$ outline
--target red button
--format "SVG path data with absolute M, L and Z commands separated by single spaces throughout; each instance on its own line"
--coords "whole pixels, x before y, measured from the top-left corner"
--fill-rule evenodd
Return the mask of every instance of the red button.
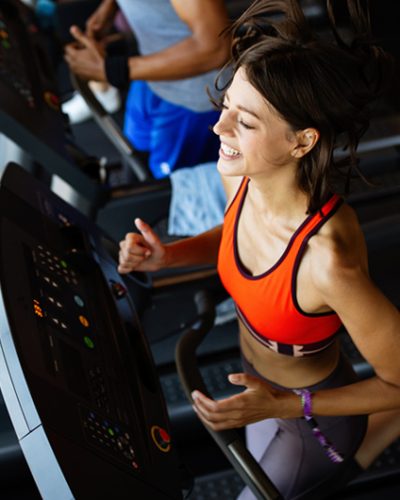
M 170 443 L 170 437 L 166 431 L 164 429 L 160 428 L 159 429 L 159 434 L 163 442 L 168 443 Z

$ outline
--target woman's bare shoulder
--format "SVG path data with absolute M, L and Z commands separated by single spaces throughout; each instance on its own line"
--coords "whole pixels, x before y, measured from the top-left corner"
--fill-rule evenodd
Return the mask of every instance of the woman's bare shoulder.
M 316 235 L 310 239 L 309 245 L 312 264 L 312 269 L 319 269 L 315 276 L 316 281 L 322 285 L 326 284 L 330 285 L 333 279 L 340 277 L 344 273 L 357 273 L 359 272 L 368 274 L 368 263 L 366 246 L 364 236 L 357 216 L 353 208 L 344 203 L 334 215 L 324 224 Z

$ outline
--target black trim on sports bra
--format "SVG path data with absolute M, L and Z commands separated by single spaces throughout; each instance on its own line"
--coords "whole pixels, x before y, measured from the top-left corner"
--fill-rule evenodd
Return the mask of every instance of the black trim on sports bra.
M 233 232 L 233 246 L 235 263 L 241 275 L 248 280 L 256 280 L 261 279 L 273 272 L 283 261 L 290 250 L 297 236 L 309 222 L 313 218 L 315 214 L 309 215 L 300 225 L 292 235 L 285 250 L 274 265 L 260 274 L 254 276 L 250 274 L 242 263 L 238 252 L 237 235 L 238 229 L 238 225 L 241 213 L 248 190 L 248 184 L 245 188 L 237 210 Z
M 255 331 L 240 308 L 235 304 L 237 315 L 246 327 L 246 328 L 253 337 L 264 346 L 277 353 L 295 357 L 307 357 L 318 353 L 324 350 L 333 344 L 337 335 L 340 331 L 340 328 L 333 334 L 327 338 L 320 341 L 304 344 L 289 344 L 271 340 Z
M 304 316 L 311 317 L 320 317 L 334 315 L 336 314 L 335 311 L 330 311 L 318 313 L 309 313 L 302 310 L 297 300 L 297 275 L 298 271 L 301 261 L 303 255 L 307 244 L 311 237 L 315 235 L 319 230 L 338 210 L 343 203 L 343 199 L 339 198 L 337 202 L 328 214 L 307 234 L 305 236 L 297 254 L 295 260 L 293 267 L 291 282 L 291 290 L 292 300 L 295 307 L 298 312 Z

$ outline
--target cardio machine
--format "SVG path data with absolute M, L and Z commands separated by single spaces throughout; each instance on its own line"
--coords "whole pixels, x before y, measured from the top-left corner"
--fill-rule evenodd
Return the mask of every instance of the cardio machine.
M 60 111 L 60 103 L 54 69 L 46 47 L 45 39 L 38 27 L 33 11 L 19 0 L 4 0 L 0 7 L 0 23 L 2 34 L 0 45 L 0 132 L 16 143 L 26 154 L 25 167 L 50 185 L 64 183 L 72 190 L 81 210 L 95 220 L 99 210 L 128 199 L 127 209 L 141 215 L 146 212 L 150 221 L 156 220 L 160 211 L 167 213 L 170 195 L 168 182 L 153 180 L 147 166 L 138 155 L 125 158 L 126 166 L 120 168 L 125 172 L 123 176 L 113 175 L 111 181 L 109 173 L 120 167 L 114 165 L 109 166 L 105 160 L 88 153 L 78 146 L 66 116 Z M 135 185 L 139 187 L 137 197 L 134 189 Z M 124 234 L 125 230 L 121 228 L 119 235 Z M 131 184 L 126 185 L 128 178 Z
M 110 251 L 110 239 L 86 217 L 59 198 L 19 166 L 10 163 L 5 172 L 0 186 L 0 387 L 21 448 L 43 499 L 128 498 L 181 499 L 186 494 L 179 455 L 158 376 L 143 328 L 146 329 L 143 312 L 149 305 L 150 278 L 138 272 L 122 278 L 116 271 L 116 263 Z M 207 390 L 196 362 L 196 349 L 213 324 L 213 303 L 202 282 L 200 289 L 189 291 L 194 297 L 195 313 L 177 347 L 177 364 L 183 386 L 188 398 L 193 389 Z M 247 451 L 236 432 L 210 433 L 243 481 L 248 484 L 258 499 L 280 499 L 279 493 Z M 391 230 L 392 225 L 377 224 L 368 228 L 367 238 L 374 273 L 377 255 L 392 259 L 392 282 L 384 291 L 397 294 L 390 298 L 400 304 L 397 286 L 400 267 L 393 268 L 393 255 L 400 243 L 400 235 Z M 370 374 L 369 368 L 361 358 L 354 364 L 362 377 Z M 394 216 L 390 222 L 399 222 L 399 216 Z
M 29 151 L 31 147 L 31 152 L 35 154 L 39 158 L 47 165 L 49 169 L 54 169 L 62 175 L 71 175 L 71 178 L 75 179 L 76 185 L 80 185 L 80 181 L 82 181 L 82 186 L 87 186 L 88 192 L 92 193 L 91 189 L 93 189 L 95 193 L 99 193 L 100 199 L 104 199 L 103 194 L 102 194 L 104 190 L 101 185 L 96 181 L 92 184 L 90 177 L 85 174 L 86 182 L 87 183 L 83 182 L 83 177 L 81 177 L 74 171 L 74 175 L 71 174 L 71 171 L 61 172 L 61 166 L 66 166 L 66 162 L 60 161 L 60 154 L 57 154 L 54 157 L 54 149 L 57 153 L 57 148 L 50 147 L 52 156 L 49 160 L 48 156 L 49 150 L 49 146 L 46 142 L 48 137 L 47 132 L 41 136 L 41 144 L 38 145 L 36 141 L 37 138 L 36 135 L 38 131 L 42 131 L 42 128 L 38 126 L 37 118 L 38 116 L 45 121 L 43 117 L 45 117 L 47 112 L 45 107 L 46 112 L 42 111 L 39 115 L 35 114 L 35 117 L 30 119 L 30 128 L 24 127 L 21 131 L 21 124 L 18 120 L 14 119 L 9 119 L 9 115 L 13 116 L 14 111 L 7 116 L 6 117 L 7 113 L 3 112 L 1 116 L 6 119 L 1 123 L 6 123 L 10 130 L 14 132 L 10 133 L 10 134 L 19 141 L 21 141 L 21 136 L 25 142 Z M 379 240 L 387 237 L 387 232 L 383 231 L 380 235 L 375 238 L 377 247 L 377 256 L 376 261 L 381 260 L 378 259 L 380 244 Z M 15 98 L 16 96 L 14 87 L 10 86 L 8 90 L 7 96 Z M 16 117 L 22 120 L 29 112 L 24 112 L 25 108 L 22 108 L 23 111 L 18 114 Z M 380 262 L 381 267 L 387 267 L 391 264 L 389 259 L 384 262 Z M 75 166 L 75 162 L 67 161 L 68 167 L 70 169 Z M 395 272 L 392 267 L 384 272 L 394 273 Z M 393 293 L 395 293 L 397 287 L 393 285 Z M 115 203 L 115 198 L 108 203 Z M 396 243 L 394 235 L 393 245 L 397 244 Z M 141 291 L 145 290 L 145 287 L 140 287 Z M 105 199 L 108 200 L 108 194 L 106 194 Z M 13 13 L 12 8 L 8 13 Z M 395 218 L 394 216 L 393 223 L 396 222 Z M 7 109 L 6 105 L 3 109 Z M 43 150 L 43 142 L 45 147 Z M 379 225 L 379 221 L 376 223 Z M 384 257 L 382 260 L 385 261 Z M 66 149 L 69 151 L 69 148 Z M 89 181 L 87 180 L 89 177 Z M 395 278 L 396 274 L 394 274 Z M 102 243 L 106 244 L 105 242 Z
M 0 188 L 0 280 L 1 284 L 0 383 L 2 393 L 22 450 L 43 499 L 129 498 L 182 499 L 178 461 L 160 385 L 139 318 L 145 303 L 149 284 L 145 276 L 135 272 L 124 280 L 116 271 L 116 263 L 107 250 L 106 239 L 100 230 L 84 216 L 56 196 L 17 165 L 11 163 L 5 171 Z M 233 433 L 221 433 L 226 453 L 234 458 L 243 478 L 249 481 L 259 498 L 280 498 L 278 493 Z M 212 326 L 212 308 L 203 295 L 197 295 L 197 319 L 188 333 L 202 334 Z M 182 358 L 193 366 L 189 348 L 182 346 Z M 182 365 L 182 371 L 189 387 L 191 376 Z

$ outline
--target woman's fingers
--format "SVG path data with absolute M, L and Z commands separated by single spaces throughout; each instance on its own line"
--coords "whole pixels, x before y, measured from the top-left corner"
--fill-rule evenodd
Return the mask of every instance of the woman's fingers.
M 157 235 L 149 225 L 140 219 L 135 219 L 135 224 L 140 233 L 128 233 L 120 244 L 119 261 L 119 272 L 129 272 L 134 270 L 143 271 L 155 271 L 161 268 L 165 265 L 165 249 Z
M 134 233 L 128 233 L 124 240 L 120 242 L 119 261 L 119 266 L 118 268 L 119 272 L 129 272 L 137 267 L 151 255 L 151 251 L 148 247 L 144 239 L 141 235 Z
M 203 423 L 212 429 L 217 431 L 227 429 L 242 427 L 244 424 L 242 416 L 242 411 L 232 409 L 228 411 L 222 410 L 222 412 L 219 404 L 221 401 L 206 400 L 202 398 L 195 397 L 195 403 L 193 406 L 194 410 Z
M 222 422 L 214 422 L 209 420 L 200 413 L 194 405 L 193 408 L 196 413 L 201 421 L 210 428 L 215 431 L 219 431 L 241 427 L 241 425 L 235 420 L 230 420 L 232 419 L 225 420 Z
M 248 374 L 242 373 L 238 373 L 229 375 L 229 380 L 236 385 L 240 385 L 245 387 L 244 391 L 238 394 L 219 400 L 214 400 L 201 393 L 200 391 L 193 391 L 192 396 L 196 412 L 203 422 L 215 430 L 229 429 L 242 426 L 271 417 L 275 414 L 277 405 L 279 402 L 276 398 L 276 391 L 266 383 Z
M 245 405 L 243 398 L 243 393 L 232 397 L 217 401 L 209 398 L 195 390 L 192 396 L 196 406 L 201 412 L 204 415 L 211 420 L 218 421 L 227 418 L 227 414 L 231 414 L 232 417 L 237 416 L 243 409 Z
M 152 247 L 160 244 L 160 241 L 157 235 L 148 224 L 143 221 L 142 219 L 138 218 L 136 218 L 134 222 L 137 228 L 140 232 L 146 242 Z

